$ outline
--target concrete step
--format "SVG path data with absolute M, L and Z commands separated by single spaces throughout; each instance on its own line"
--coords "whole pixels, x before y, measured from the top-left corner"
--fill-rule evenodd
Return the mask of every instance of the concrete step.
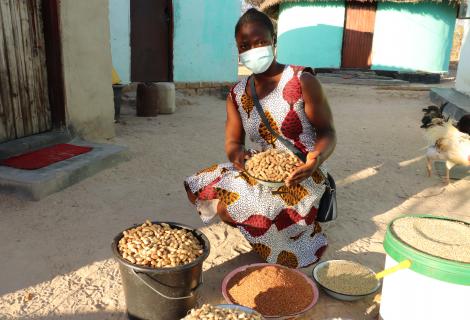
M 449 116 L 456 121 L 457 121 L 463 116 L 470 113 L 470 97 L 452 88 L 433 88 L 430 92 L 430 97 L 433 102 L 438 105 L 448 102 L 443 111 L 445 115 Z
M 376 76 L 372 77 L 352 77 L 350 78 L 340 74 L 322 73 L 318 73 L 317 77 L 321 83 L 343 84 L 356 85 L 380 86 L 401 85 L 409 85 L 409 82 L 395 79 L 387 77 Z
M 28 199 L 39 200 L 53 193 L 60 191 L 105 169 L 112 167 L 129 158 L 127 151 L 127 147 L 105 144 L 90 143 L 77 139 L 75 139 L 69 142 L 76 145 L 89 146 L 94 148 L 90 152 L 65 160 L 37 170 L 22 170 L 4 166 L 0 166 L 0 192 L 7 193 L 13 193 Z
M 69 142 L 72 138 L 72 134 L 68 131 L 52 131 L 43 133 L 23 138 L 13 140 L 8 142 L 0 143 L 0 160 L 8 158 L 14 156 L 37 150 L 43 148 L 57 144 Z
M 430 92 L 430 99 L 437 105 L 441 105 L 446 102 L 449 103 L 444 107 L 443 114 L 449 117 L 457 122 L 463 116 L 470 113 L 470 97 L 452 88 L 433 88 Z M 450 171 L 449 175 L 451 179 L 463 179 L 470 176 L 470 166 L 455 166 Z M 445 174 L 445 163 L 441 161 L 435 161 L 435 169 L 438 174 L 442 176 Z

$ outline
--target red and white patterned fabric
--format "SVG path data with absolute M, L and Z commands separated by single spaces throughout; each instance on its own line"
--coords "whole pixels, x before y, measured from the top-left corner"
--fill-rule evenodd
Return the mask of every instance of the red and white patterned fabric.
M 268 262 L 281 264 L 293 268 L 304 267 L 316 262 L 320 257 L 327 245 L 326 237 L 321 231 L 320 225 L 315 222 L 316 215 L 320 200 L 325 190 L 323 177 L 317 171 L 312 177 L 293 187 L 282 187 L 276 190 L 262 185 L 240 172 L 230 163 L 211 166 L 186 179 L 186 183 L 197 198 L 196 207 L 204 222 L 208 223 L 217 213 L 217 207 L 220 201 L 225 205 L 230 216 L 238 228 L 256 251 Z M 301 88 L 299 78 L 303 68 L 294 66 L 286 66 L 276 89 L 260 101 L 272 128 L 292 142 L 305 153 L 313 150 L 315 142 L 315 131 L 305 115 Z M 262 122 L 250 96 L 246 95 L 247 87 L 247 77 L 231 88 L 231 97 L 241 116 L 244 129 L 250 140 L 259 146 L 259 151 L 271 148 L 287 149 L 271 135 Z M 326 171 L 323 166 L 320 169 L 326 177 Z

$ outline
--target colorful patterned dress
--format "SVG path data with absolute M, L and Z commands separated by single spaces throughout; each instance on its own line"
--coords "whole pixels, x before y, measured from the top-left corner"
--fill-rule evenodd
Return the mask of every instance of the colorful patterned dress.
M 230 163 L 211 166 L 186 179 L 186 185 L 197 196 L 196 207 L 203 221 L 207 224 L 217 213 L 217 207 L 220 201 L 225 205 L 230 216 L 238 228 L 259 255 L 268 262 L 281 264 L 293 268 L 304 267 L 314 263 L 319 259 L 327 245 L 326 237 L 321 231 L 320 225 L 315 221 L 318 207 L 325 188 L 322 176 L 317 171 L 312 177 L 293 187 L 283 186 L 276 190 L 262 185 L 240 172 Z M 276 89 L 260 101 L 273 129 L 294 143 L 302 152 L 306 153 L 313 150 L 315 143 L 315 131 L 305 115 L 300 80 L 303 67 L 286 66 Z M 258 150 L 265 150 L 270 148 L 287 149 L 269 133 L 256 110 L 250 96 L 246 94 L 247 88 L 247 77 L 234 86 L 231 91 L 231 97 L 241 116 L 244 129 L 250 140 L 259 146 Z M 326 176 L 326 170 L 321 166 L 322 173 Z

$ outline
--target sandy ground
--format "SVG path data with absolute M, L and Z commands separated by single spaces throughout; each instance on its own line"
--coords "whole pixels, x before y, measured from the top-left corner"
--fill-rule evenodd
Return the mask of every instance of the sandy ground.
M 110 142 L 129 146 L 132 159 L 38 202 L 28 202 L 12 196 L 0 195 L 0 319 L 125 319 L 125 305 L 117 264 L 113 261 L 110 246 L 112 238 L 124 228 L 147 219 L 177 221 L 197 227 L 203 227 L 196 213 L 186 200 L 182 184 L 184 177 L 207 165 L 226 160 L 223 151 L 225 109 L 223 101 L 212 96 L 179 97 L 177 113 L 153 118 L 135 118 L 131 109 L 123 110 L 123 123 L 116 125 L 117 137 Z M 438 177 L 426 178 L 422 156 L 424 144 L 419 127 L 420 109 L 428 103 L 428 93 L 383 90 L 367 87 L 328 85 L 326 90 L 333 109 L 338 133 L 338 147 L 328 164 L 338 183 L 339 219 L 326 227 L 330 242 L 325 258 L 344 258 L 356 260 L 380 271 L 384 264 L 383 237 L 387 222 L 402 214 L 437 214 L 463 218 L 470 210 L 470 181 L 456 181 L 445 188 Z M 224 275 L 235 267 L 258 260 L 238 231 L 217 222 L 202 229 L 211 241 L 212 251 L 204 266 L 206 272 L 201 301 L 221 304 L 220 283 Z M 338 302 L 321 294 L 319 302 L 304 319 L 374 319 L 377 315 L 380 295 L 355 303 Z

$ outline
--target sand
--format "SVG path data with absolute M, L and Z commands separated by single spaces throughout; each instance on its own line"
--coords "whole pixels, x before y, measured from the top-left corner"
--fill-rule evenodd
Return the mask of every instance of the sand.
M 125 319 L 125 305 L 117 265 L 112 258 L 110 242 L 117 233 L 135 223 L 142 223 L 145 219 L 177 221 L 196 227 L 203 227 L 198 216 L 186 200 L 182 182 L 184 177 L 207 165 L 226 160 L 223 152 L 225 108 L 223 100 L 207 96 L 179 97 L 177 113 L 171 115 L 145 119 L 133 117 L 133 109 L 123 108 L 123 123 L 117 125 L 117 137 L 108 142 L 130 146 L 131 160 L 94 176 L 38 202 L 25 201 L 12 195 L 0 195 L 0 319 Z M 351 259 L 379 271 L 384 265 L 383 237 L 386 225 L 390 220 L 402 214 L 440 214 L 464 219 L 470 210 L 470 184 L 468 180 L 457 181 L 446 187 L 438 177 L 427 178 L 423 158 L 425 143 L 419 128 L 422 107 L 429 103 L 427 92 L 380 90 L 363 86 L 326 85 L 326 90 L 333 109 L 338 135 L 338 146 L 328 165 L 338 184 L 338 220 L 326 226 L 330 244 L 324 258 Z M 201 229 L 211 241 L 212 251 L 204 266 L 206 273 L 200 301 L 204 303 L 221 303 L 220 284 L 224 275 L 238 266 L 259 261 L 238 231 L 218 221 Z M 376 319 L 380 295 L 354 303 L 339 302 L 321 293 L 318 305 L 303 319 Z M 311 268 L 303 271 L 310 274 Z

